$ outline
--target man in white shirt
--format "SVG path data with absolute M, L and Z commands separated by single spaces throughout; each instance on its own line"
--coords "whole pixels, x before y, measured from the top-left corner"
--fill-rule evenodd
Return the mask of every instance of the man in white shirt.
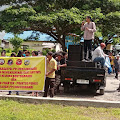
M 94 62 L 100 62 L 101 64 L 102 69 L 103 68 L 105 63 L 105 57 L 107 56 L 103 51 L 103 50 L 106 46 L 105 43 L 101 43 L 100 46 L 95 49 L 93 53 L 92 60 Z
M 92 54 L 92 40 L 94 40 L 94 34 L 96 31 L 96 26 L 94 22 L 92 22 L 92 20 L 90 16 L 87 16 L 86 19 L 86 24 L 83 20 L 81 27 L 81 30 L 84 31 L 84 59 L 87 60 L 86 56 L 87 58 L 87 50 L 88 52 L 88 60 L 91 60 L 92 56 L 91 52 Z

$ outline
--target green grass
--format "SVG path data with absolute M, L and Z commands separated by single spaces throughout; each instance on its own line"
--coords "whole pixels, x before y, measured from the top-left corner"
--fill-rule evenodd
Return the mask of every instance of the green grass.
M 95 108 L 91 107 L 85 108 L 87 107 L 82 107 L 64 106 L 61 105 L 45 104 L 37 105 L 25 103 L 21 103 L 13 101 L 5 100 L 0 100 L 0 120 L 120 120 L 120 108 L 114 109 L 116 108 Z

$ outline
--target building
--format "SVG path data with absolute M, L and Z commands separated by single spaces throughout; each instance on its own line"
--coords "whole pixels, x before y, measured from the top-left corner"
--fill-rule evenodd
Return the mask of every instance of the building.
M 25 41 L 23 42 L 21 47 L 23 48 L 21 49 L 27 49 L 27 48 L 31 49 L 40 50 L 42 51 L 44 49 L 55 49 L 57 51 L 61 51 L 61 45 L 58 43 L 56 43 L 55 39 L 48 35 L 43 33 L 41 33 L 37 31 L 36 32 L 34 31 L 24 31 L 24 32 L 18 35 L 18 37 L 19 37 Z M 11 33 L 6 33 L 3 38 L 2 43 L 1 43 L 4 48 L 9 48 L 13 49 L 13 46 L 10 44 L 9 39 L 14 37 L 15 36 Z

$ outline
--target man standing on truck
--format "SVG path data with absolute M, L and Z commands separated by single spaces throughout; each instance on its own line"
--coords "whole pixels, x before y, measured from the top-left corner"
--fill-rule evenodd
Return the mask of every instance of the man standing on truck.
M 104 68 L 105 61 L 105 57 L 109 56 L 107 55 L 103 52 L 103 50 L 106 46 L 105 43 L 101 43 L 99 47 L 98 47 L 94 50 L 92 58 L 93 62 L 100 62 L 101 63 L 101 67 Z
M 53 53 L 52 52 L 48 52 L 47 56 L 47 60 L 46 63 L 47 61 L 46 70 L 47 72 L 46 73 L 45 88 L 44 96 L 42 97 L 47 97 L 47 94 L 50 86 L 50 97 L 54 97 L 54 93 L 55 81 L 55 72 L 57 69 L 57 64 L 56 60 L 52 57 L 53 55 Z
M 92 56 L 92 40 L 94 40 L 94 32 L 96 32 L 96 26 L 94 22 L 92 22 L 92 20 L 90 16 L 87 16 L 86 19 L 86 24 L 83 20 L 81 27 L 81 30 L 84 31 L 84 59 L 87 60 L 86 58 L 87 56 L 87 50 L 89 52 L 88 55 L 88 60 L 91 60 Z

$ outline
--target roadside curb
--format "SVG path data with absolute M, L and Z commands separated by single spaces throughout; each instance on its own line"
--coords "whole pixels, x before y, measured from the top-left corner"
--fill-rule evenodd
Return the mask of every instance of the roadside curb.
M 108 101 L 96 100 L 80 99 L 74 99 L 58 98 L 47 98 L 39 97 L 23 96 L 16 96 L 10 95 L 12 96 L 5 95 L 7 96 L 0 95 L 0 100 L 10 100 L 26 103 L 41 104 L 51 104 L 64 105 L 73 106 L 77 106 L 92 107 L 98 107 L 113 108 L 120 108 L 120 102 L 114 101 Z

